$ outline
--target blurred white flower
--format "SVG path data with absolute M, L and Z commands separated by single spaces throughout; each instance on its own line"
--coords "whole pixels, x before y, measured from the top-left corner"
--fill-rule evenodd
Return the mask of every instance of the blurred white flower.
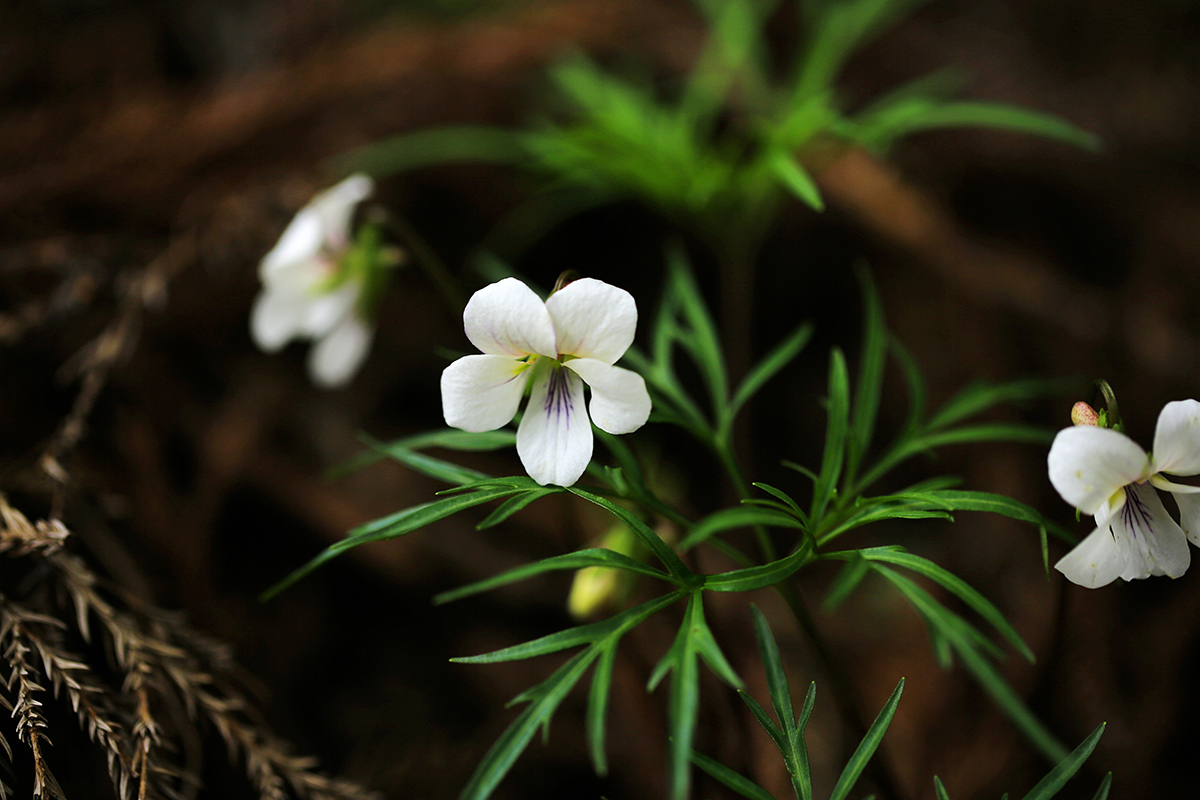
M 1056 436 L 1048 457 L 1050 480 L 1063 498 L 1083 512 L 1095 515 L 1097 528 L 1054 566 L 1072 582 L 1092 589 L 1107 584 L 1119 577 L 1129 581 L 1154 575 L 1181 576 L 1191 563 L 1187 540 L 1200 547 L 1200 488 L 1170 482 L 1163 474 L 1190 476 L 1200 474 L 1200 401 L 1186 400 L 1168 403 L 1159 415 L 1152 456 L 1125 435 L 1112 429 L 1083 425 L 1062 430 Z M 1174 522 L 1154 488 L 1171 492 L 1180 511 L 1180 523 Z
M 276 352 L 293 339 L 308 339 L 315 343 L 308 357 L 308 371 L 313 382 L 323 388 L 337 388 L 349 382 L 365 359 L 374 335 L 373 326 L 363 316 L 363 292 L 368 280 L 366 269 L 352 270 L 348 257 L 352 251 L 351 223 L 355 207 L 373 191 L 373 180 L 365 174 L 355 174 L 317 195 L 295 216 L 277 243 L 260 264 L 259 273 L 263 286 L 251 314 L 251 333 L 257 345 L 266 352 Z
M 651 402 L 641 375 L 613 365 L 632 344 L 637 322 L 636 302 L 628 292 L 589 277 L 569 283 L 544 302 L 521 281 L 509 277 L 475 292 L 464 311 L 464 327 L 469 340 L 484 354 L 461 357 L 444 370 L 441 381 L 444 417 L 448 425 L 475 432 L 497 429 L 513 419 L 532 376 L 531 395 L 517 432 L 517 450 L 526 471 L 539 484 L 571 485 L 581 476 L 592 456 L 593 436 L 584 403 L 584 383 L 591 387 L 590 418 L 601 430 L 618 435 L 639 429 L 649 417 Z

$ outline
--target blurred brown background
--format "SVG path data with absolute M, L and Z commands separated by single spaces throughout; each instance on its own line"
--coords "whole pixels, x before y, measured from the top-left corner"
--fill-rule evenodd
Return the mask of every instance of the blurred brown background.
M 359 451 L 358 431 L 385 439 L 441 426 L 437 378 L 449 350 L 466 349 L 459 320 L 417 269 L 397 273 L 367 366 L 348 390 L 323 393 L 307 384 L 300 345 L 275 358 L 256 352 L 246 329 L 259 260 L 310 194 L 332 181 L 325 160 L 390 134 L 453 122 L 520 124 L 546 105 L 542 67 L 575 47 L 606 61 L 641 60 L 667 84 L 689 67 L 704 30 L 684 0 L 596 0 L 503 2 L 18 0 L 0 7 L 0 486 L 31 515 L 49 513 L 49 484 L 34 464 L 88 386 L 89 362 L 104 377 L 77 447 L 64 448 L 65 520 L 94 564 L 125 585 L 233 644 L 275 729 L 328 767 L 394 797 L 451 798 L 513 715 L 502 704 L 558 664 L 552 658 L 499 666 L 451 666 L 448 657 L 482 652 L 566 627 L 564 575 L 445 607 L 431 606 L 433 594 L 528 560 L 580 547 L 606 525 L 575 503 L 552 497 L 482 535 L 467 517 L 344 556 L 265 605 L 256 595 L 354 525 L 429 498 L 437 484 L 385 463 L 335 482 L 324 471 Z M 815 342 L 756 404 L 747 474 L 804 495 L 805 486 L 777 460 L 813 461 L 820 453 L 827 350 L 836 344 L 856 353 L 860 301 L 851 266 L 866 257 L 879 285 L 890 326 L 924 366 L 935 404 L 971 380 L 1066 376 L 1083 392 L 1099 376 L 1115 386 L 1132 436 L 1148 446 L 1163 402 L 1200 395 L 1200 126 L 1200 8 L 1188 0 L 1128 4 L 1111 0 L 944 0 L 933 3 L 855 58 L 841 85 L 851 103 L 941 66 L 958 65 L 973 77 L 968 94 L 1055 112 L 1103 137 L 1104 152 L 1091 155 L 1033 137 L 972 130 L 914 136 L 883 162 L 855 152 L 819 176 L 830 210 L 819 216 L 796 204 L 783 216 L 761 259 L 753 343 L 759 353 L 804 318 L 818 323 Z M 1091 797 L 1105 770 L 1115 772 L 1114 798 L 1194 797 L 1200 788 L 1194 754 L 1200 575 L 1085 591 L 1043 574 L 1036 530 L 965 513 L 953 524 L 911 522 L 845 543 L 899 542 L 955 571 L 997 603 L 1040 656 L 1032 668 L 1013 657 L 1005 672 L 1057 735 L 1072 746 L 1103 720 L 1109 728 L 1083 774 L 1061 797 Z M 956 799 L 1024 793 L 1048 769 L 961 671 L 936 668 L 921 621 L 885 587 L 870 581 L 842 610 L 819 621 L 871 716 L 903 675 L 909 683 L 883 752 L 902 798 L 931 798 L 935 772 Z M 622 645 L 611 715 L 611 777 L 593 778 L 582 745 L 582 699 L 566 701 L 546 748 L 535 740 L 496 798 L 663 797 L 664 689 L 647 696 L 641 688 L 669 633 L 663 620 Z M 530 185 L 515 171 L 475 166 L 424 170 L 381 183 L 380 200 L 423 234 L 470 290 L 482 283 L 461 265 Z M 542 285 L 569 268 L 630 289 L 648 319 L 659 289 L 666 222 L 631 202 L 579 215 L 513 261 Z M 1086 533 L 1046 481 L 1044 448 L 1015 446 L 950 449 L 886 482 L 957 472 L 970 488 L 1007 493 Z M 699 747 L 785 796 L 782 765 L 737 700 L 707 683 Z M 811 746 L 824 794 L 847 752 L 832 694 L 771 595 L 752 598 L 774 616 L 797 696 L 815 678 L 819 696 Z M 710 616 L 725 648 L 760 700 L 766 696 L 744 602 L 715 598 Z M 1061 395 L 998 416 L 1062 427 L 1075 396 Z M 251 796 L 214 748 L 202 797 Z M 880 425 L 885 438 L 905 419 L 903 384 L 892 375 Z M 710 483 L 681 489 L 690 514 L 711 510 Z M 100 782 L 76 776 L 69 797 L 110 796 Z M 61 778 L 72 772 L 70 742 L 57 742 L 50 756 Z M 668 454 L 691 455 L 674 433 L 646 430 Z M 800 582 L 814 607 L 831 573 L 818 571 Z M 503 452 L 471 462 L 503 474 L 520 468 Z M 795 41 L 785 9 L 775 32 L 781 61 Z M 117 319 L 113 351 L 79 354 Z M 695 797 L 731 796 L 699 776 Z M 706 287 L 718 285 L 702 257 L 696 266 Z

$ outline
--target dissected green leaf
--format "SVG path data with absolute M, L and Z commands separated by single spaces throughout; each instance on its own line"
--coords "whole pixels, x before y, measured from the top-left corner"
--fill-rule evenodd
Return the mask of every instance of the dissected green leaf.
M 590 756 L 597 775 L 603 776 L 607 774 L 606 735 L 606 716 L 612 681 L 616 649 L 615 643 L 604 649 L 594 669 L 589 695 L 586 723 Z
M 521 694 L 514 702 L 529 702 L 528 706 L 498 739 L 477 766 L 475 771 L 460 794 L 460 800 L 482 800 L 490 795 L 523 751 L 539 728 L 547 725 L 555 710 L 601 652 L 596 648 L 588 648 L 575 655 L 538 686 Z
M 548 495 L 562 492 L 558 487 L 550 487 L 537 490 L 530 490 L 509 498 L 483 520 L 478 523 L 476 527 L 481 530 L 500 524 L 511 516 L 535 501 Z
M 492 663 L 520 660 L 553 653 L 584 644 L 590 644 L 606 638 L 616 638 L 652 614 L 673 603 L 684 596 L 685 592 L 675 591 L 621 612 L 607 619 L 556 632 L 533 640 L 480 655 L 452 658 L 452 662 L 473 664 Z
M 351 530 L 346 538 L 331 545 L 306 564 L 298 568 L 262 594 L 261 599 L 267 600 L 328 561 L 345 551 L 362 544 L 395 538 L 414 531 L 466 509 L 494 500 L 510 496 L 525 490 L 508 487 L 489 487 L 468 493 L 455 495 L 409 508 Z
M 633 531 L 668 570 L 673 578 L 682 585 L 692 586 L 701 583 L 703 579 L 691 572 L 675 553 L 655 532 L 628 510 L 581 488 L 575 486 L 567 488 L 570 492 L 607 510 L 623 522 Z
M 434 604 L 443 604 L 509 584 L 551 571 L 571 570 L 592 567 L 619 569 L 670 581 L 670 576 L 665 572 L 624 555 L 608 549 L 594 548 L 551 557 L 520 566 L 490 578 L 437 595 L 434 599 Z

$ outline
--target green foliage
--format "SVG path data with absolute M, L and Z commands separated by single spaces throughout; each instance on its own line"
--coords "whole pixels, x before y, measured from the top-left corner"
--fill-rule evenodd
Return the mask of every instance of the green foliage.
M 1078 746 L 1070 753 L 1065 755 L 1054 767 L 1029 793 L 1024 796 L 1023 800 L 1050 800 L 1081 767 L 1093 751 L 1104 731 L 1107 723 L 1102 723 Z M 1095 796 L 1095 800 L 1106 800 L 1111 786 L 1112 774 L 1108 773 L 1103 780 Z M 951 800 L 948 792 L 940 779 L 935 775 L 934 780 L 936 800 Z
M 855 53 L 926 0 L 810 0 L 800 3 L 802 27 L 798 58 L 782 73 L 773 65 L 764 33 L 775 3 L 762 0 L 696 0 L 710 33 L 693 67 L 670 97 L 659 94 L 645 74 L 617 75 L 577 52 L 550 68 L 547 76 L 558 103 L 558 113 L 520 131 L 464 125 L 414 132 L 361 149 L 338 161 L 339 171 L 361 170 L 380 176 L 440 163 L 471 161 L 521 165 L 547 178 L 547 191 L 569 187 L 592 198 L 586 205 L 619 197 L 635 197 L 706 232 L 716 223 L 728 241 L 750 241 L 759 235 L 788 195 L 819 212 L 825 206 L 813 174 L 819 151 L 856 144 L 881 152 L 903 137 L 923 131 L 951 127 L 986 127 L 1041 136 L 1096 150 L 1098 139 L 1053 115 L 998 103 L 954 98 L 963 81 L 944 72 L 911 81 L 849 115 L 836 92 L 836 79 Z

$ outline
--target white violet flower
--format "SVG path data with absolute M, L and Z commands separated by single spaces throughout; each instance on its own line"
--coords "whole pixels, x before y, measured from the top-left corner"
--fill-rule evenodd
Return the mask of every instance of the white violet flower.
M 532 382 L 530 398 L 517 432 L 517 452 L 527 472 L 539 484 L 571 485 L 581 476 L 592 456 L 593 434 L 584 403 L 584 383 L 591 388 L 590 417 L 600 429 L 613 434 L 631 433 L 646 423 L 652 404 L 641 375 L 613 365 L 633 343 L 637 320 L 636 302 L 628 292 L 595 279 L 585 278 L 567 284 L 543 302 L 528 286 L 514 278 L 507 278 L 475 292 L 464 310 L 465 334 L 483 354 L 463 356 L 444 369 L 441 380 L 444 417 L 448 425 L 473 432 L 494 430 L 513 420 L 527 384 Z
M 324 388 L 336 388 L 347 384 L 365 359 L 374 335 L 373 327 L 363 317 L 363 291 L 368 277 L 350 268 L 347 257 L 352 251 L 351 224 L 355 206 L 373 191 L 373 180 L 365 174 L 355 174 L 315 196 L 292 220 L 273 249 L 264 258 L 258 269 L 263 286 L 251 314 L 251 333 L 257 345 L 266 352 L 277 352 L 293 339 L 308 339 L 315 342 L 308 359 L 308 371 L 313 382 Z
M 1152 575 L 1182 576 L 1191 561 L 1187 540 L 1200 547 L 1200 487 L 1176 484 L 1163 475 L 1200 475 L 1200 401 L 1184 400 L 1167 403 L 1158 417 L 1152 456 L 1121 432 L 1106 428 L 1083 425 L 1059 431 L 1048 455 L 1049 479 L 1063 498 L 1081 511 L 1095 516 L 1097 528 L 1054 566 L 1072 582 L 1090 588 L 1102 587 L 1119 577 L 1128 580 L 1145 578 Z M 1180 523 L 1174 522 L 1154 488 L 1171 492 L 1180 511 Z

